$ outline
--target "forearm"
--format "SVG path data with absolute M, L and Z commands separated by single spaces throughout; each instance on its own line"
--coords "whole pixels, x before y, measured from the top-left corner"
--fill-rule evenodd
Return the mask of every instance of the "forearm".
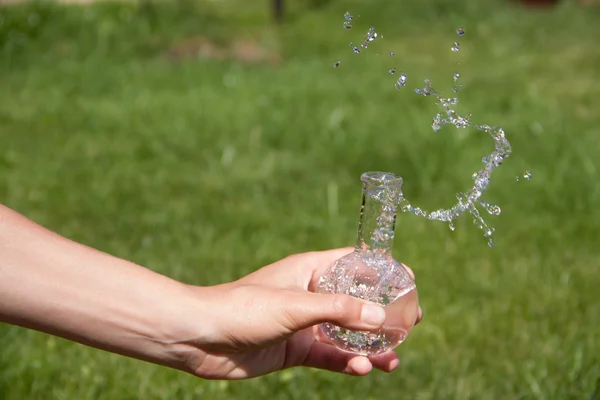
M 179 356 L 173 353 L 173 342 L 188 334 L 187 324 L 201 317 L 197 314 L 198 300 L 196 294 L 185 285 L 129 262 L 76 243 L 51 232 L 9 209 L 0 205 L 0 320 L 25 327 L 56 335 L 95 347 L 177 368 L 181 367 Z

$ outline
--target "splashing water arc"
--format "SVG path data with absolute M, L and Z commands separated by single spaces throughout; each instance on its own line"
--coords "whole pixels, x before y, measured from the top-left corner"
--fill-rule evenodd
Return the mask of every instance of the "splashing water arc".
M 426 219 L 447 222 L 451 230 L 455 230 L 454 221 L 467 211 L 471 215 L 476 226 L 482 231 L 490 247 L 495 246 L 492 237 L 495 230 L 483 218 L 478 207 L 483 207 L 490 215 L 498 215 L 502 212 L 499 206 L 486 203 L 480 200 L 489 185 L 492 173 L 511 153 L 511 147 L 502 128 L 483 124 L 479 125 L 471 122 L 471 114 L 465 117 L 458 114 L 453 108 L 459 101 L 458 97 L 445 98 L 432 87 L 428 78 L 423 87 L 414 89 L 417 95 L 434 98 L 435 104 L 442 110 L 432 119 L 432 128 L 436 133 L 445 125 L 451 125 L 458 129 L 472 128 L 490 135 L 494 142 L 494 151 L 489 155 L 482 158 L 483 168 L 472 175 L 473 184 L 469 190 L 456 194 L 457 204 L 447 209 L 442 208 L 434 211 L 427 211 L 412 205 L 403 195 L 400 204 L 400 209 Z M 361 54 L 361 48 L 368 49 L 371 42 L 384 37 L 377 33 L 374 27 L 370 27 L 364 36 L 359 47 L 350 44 L 354 53 Z M 407 85 L 408 77 L 403 71 L 393 85 L 399 90 Z M 457 93 L 462 86 L 459 81 L 461 74 L 456 71 L 453 75 L 453 92 Z M 460 51 L 460 43 L 456 40 L 451 47 L 451 51 L 455 53 Z M 465 36 L 465 30 L 460 26 L 455 32 L 461 38 Z M 348 11 L 344 16 L 346 23 L 354 18 Z M 394 67 L 387 72 L 393 76 L 398 70 Z M 531 179 L 531 173 L 526 170 L 525 179 Z M 388 51 L 390 56 L 395 55 L 394 51 Z

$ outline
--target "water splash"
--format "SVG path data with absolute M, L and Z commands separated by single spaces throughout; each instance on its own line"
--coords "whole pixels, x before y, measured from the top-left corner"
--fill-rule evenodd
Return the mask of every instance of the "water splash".
M 449 222 L 451 231 L 455 229 L 453 222 L 466 212 L 470 214 L 476 227 L 483 231 L 490 247 L 495 246 L 492 237 L 495 230 L 483 218 L 477 206 L 482 206 L 490 215 L 498 215 L 502 212 L 500 207 L 481 202 L 480 199 L 489 185 L 493 171 L 502 164 L 504 160 L 510 156 L 512 149 L 503 129 L 497 126 L 481 125 L 471 122 L 471 115 L 462 116 L 452 107 L 460 101 L 457 97 L 445 98 L 432 87 L 431 82 L 428 78 L 422 88 L 414 89 L 417 95 L 434 98 L 436 104 L 441 108 L 441 112 L 434 117 L 432 123 L 432 128 L 436 133 L 445 125 L 450 125 L 458 129 L 463 129 L 469 127 L 488 134 L 494 140 L 494 149 L 491 154 L 482 158 L 483 168 L 472 175 L 473 183 L 469 190 L 465 193 L 456 194 L 457 204 L 447 209 L 440 209 L 432 211 L 426 211 L 412 205 L 406 198 L 402 199 L 400 206 L 402 210 L 430 220 Z M 460 75 L 457 71 L 453 77 L 454 86 L 453 92 L 457 92 L 459 87 L 458 82 Z M 459 51 L 460 47 L 459 43 L 455 42 L 452 48 L 454 52 Z M 464 29 L 460 28 L 456 31 L 460 36 L 464 36 Z
M 504 131 L 501 127 L 475 124 L 471 120 L 471 115 L 461 116 L 451 107 L 458 103 L 458 98 L 445 98 L 432 87 L 430 81 L 426 79 L 424 87 L 415 89 L 415 93 L 426 97 L 431 96 L 435 99 L 435 103 L 443 110 L 433 118 L 432 128 L 435 132 L 439 131 L 443 125 L 452 125 L 457 129 L 472 128 L 490 135 L 494 142 L 494 151 L 482 159 L 484 165 L 482 169 L 473 174 L 473 186 L 465 193 L 458 193 L 456 197 L 459 203 L 448 209 L 440 209 L 433 211 L 426 211 L 414 206 L 404 197 L 400 205 L 402 210 L 430 220 L 436 220 L 450 223 L 466 212 L 470 213 L 476 226 L 483 231 L 490 247 L 494 245 L 492 238 L 494 229 L 488 225 L 481 215 L 477 207 L 479 205 L 483 206 L 487 212 L 493 215 L 499 215 L 501 211 L 500 207 L 483 203 L 479 200 L 489 185 L 491 176 L 494 170 L 502 164 L 504 160 L 510 156 L 512 150 Z
M 494 247 L 493 236 L 495 229 L 484 220 L 478 207 L 482 207 L 489 214 L 495 216 L 500 215 L 502 209 L 498 206 L 486 203 L 480 200 L 489 185 L 493 171 L 503 163 L 510 156 L 512 149 L 504 131 L 501 127 L 473 123 L 471 114 L 461 115 L 453 108 L 459 101 L 458 97 L 444 97 L 432 87 L 430 79 L 426 79 L 423 87 L 415 88 L 415 93 L 421 96 L 433 98 L 440 110 L 432 120 L 432 128 L 434 132 L 438 132 L 446 125 L 453 126 L 457 129 L 471 128 L 489 135 L 494 143 L 494 149 L 491 154 L 482 157 L 483 167 L 472 175 L 473 183 L 467 192 L 461 192 L 456 195 L 457 203 L 449 208 L 443 208 L 432 211 L 427 211 L 413 205 L 403 195 L 399 205 L 400 210 L 407 212 L 426 219 L 446 222 L 453 232 L 456 228 L 454 222 L 465 213 L 469 213 L 478 229 L 482 231 L 490 247 Z M 372 26 L 361 43 L 361 47 L 365 48 L 379 36 Z M 452 92 L 457 93 L 462 85 L 458 83 L 461 76 L 459 72 L 454 72 Z M 401 73 L 395 85 L 397 89 L 405 87 L 408 79 L 406 73 Z M 454 52 L 460 51 L 460 44 L 457 40 L 450 49 Z M 460 26 L 456 31 L 459 36 L 463 37 L 466 31 Z M 530 170 L 525 172 L 523 177 L 528 180 L 532 177 Z M 357 47 L 352 47 L 357 54 L 361 51 Z M 396 71 L 395 67 L 388 72 L 393 75 Z M 395 55 L 391 51 L 390 56 Z

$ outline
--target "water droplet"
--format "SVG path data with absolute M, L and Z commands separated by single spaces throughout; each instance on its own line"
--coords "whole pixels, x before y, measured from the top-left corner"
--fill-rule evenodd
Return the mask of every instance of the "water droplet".
M 455 73 L 453 77 L 454 82 L 457 82 L 460 77 L 460 74 L 459 73 Z
M 532 171 L 526 170 L 523 175 L 523 176 L 526 180 L 530 180 L 532 177 L 532 173 L 530 172 Z
M 340 61 L 336 61 L 334 64 L 334 68 L 338 68 L 339 67 L 341 62 Z
M 402 72 L 399 77 L 395 85 L 397 89 L 399 89 L 405 86 L 407 82 L 407 75 L 403 72 Z
M 462 37 L 463 35 L 464 37 L 465 31 L 462 27 L 459 27 L 456 32 L 457 32 L 458 35 Z
M 416 88 L 415 89 L 415 93 L 419 95 L 423 94 L 422 93 L 420 89 Z
M 454 52 L 458 52 L 460 50 L 460 46 L 459 42 L 455 42 L 451 49 Z
M 351 22 L 347 21 L 343 23 L 343 25 L 345 29 L 351 29 L 352 27 L 352 26 Z
M 390 75 L 391 73 L 392 75 L 396 73 L 396 68 L 393 68 L 388 71 Z
M 516 176 L 516 180 L 517 182 L 520 181 L 520 177 L 518 176 Z
M 451 231 L 455 231 L 456 227 L 453 221 L 450 221 L 449 224 L 449 228 Z
M 344 15 L 344 17 L 346 21 L 350 21 L 353 20 L 353 16 L 348 10 Z
M 389 54 L 390 56 L 394 56 L 395 54 L 395 52 L 394 51 L 390 51 Z
M 491 239 L 489 239 L 488 243 L 488 247 L 491 248 L 493 248 L 495 245 L 494 241 Z
M 353 48 L 354 53 L 355 53 L 357 54 L 361 52 L 360 48 L 356 47 Z
M 480 202 L 480 203 L 486 210 L 489 214 L 498 216 L 499 215 L 501 214 L 501 209 L 500 207 L 496 205 L 490 204 L 484 202 Z
M 432 121 L 432 128 L 434 132 L 438 132 L 440 130 L 441 126 L 441 115 L 439 114 L 437 114 L 435 118 Z
M 374 27 L 371 27 L 367 33 L 367 40 L 370 42 L 374 41 L 378 36 L 378 34 L 379 33 L 375 32 Z

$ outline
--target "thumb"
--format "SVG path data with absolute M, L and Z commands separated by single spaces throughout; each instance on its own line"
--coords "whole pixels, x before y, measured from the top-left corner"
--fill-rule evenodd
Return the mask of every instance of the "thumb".
M 365 301 L 348 295 L 340 294 L 320 294 L 308 292 L 304 292 L 295 298 L 289 297 L 287 303 L 287 308 L 289 320 L 289 328 L 295 331 L 325 322 L 329 322 L 347 329 L 356 330 L 373 330 L 381 327 L 385 321 L 386 316 L 384 308 L 376 304 Z

